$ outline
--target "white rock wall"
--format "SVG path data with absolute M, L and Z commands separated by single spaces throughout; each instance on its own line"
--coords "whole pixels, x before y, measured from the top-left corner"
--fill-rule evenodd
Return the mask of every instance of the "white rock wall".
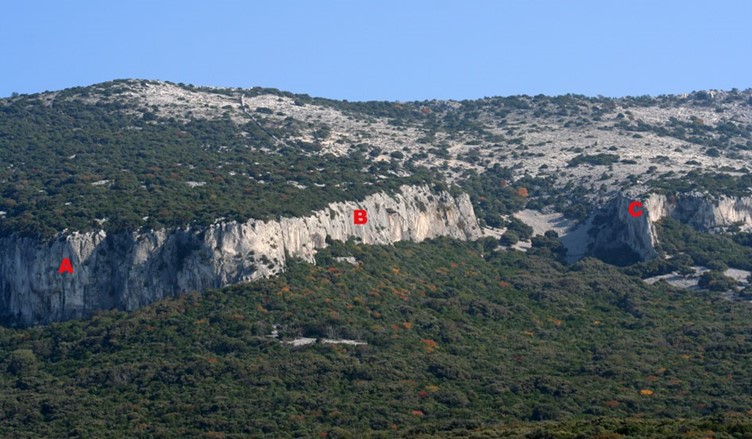
M 105 232 L 73 233 L 49 243 L 28 238 L 14 237 L 0 239 L 0 318 L 9 323 L 28 324 L 45 323 L 90 315 L 95 310 L 115 308 L 133 310 L 165 297 L 238 283 L 273 275 L 284 270 L 287 255 L 313 262 L 316 249 L 326 246 L 326 236 L 343 241 L 354 236 L 367 244 L 389 244 L 403 240 L 418 241 L 441 236 L 470 240 L 482 235 L 468 195 L 454 198 L 447 193 L 433 193 L 426 187 L 403 186 L 397 195 L 374 194 L 359 202 L 333 203 L 327 208 L 302 218 L 284 218 L 278 221 L 250 220 L 244 223 L 223 223 L 205 227 L 153 231 L 148 233 L 124 233 L 108 237 Z M 356 208 L 368 211 L 368 223 L 363 225 L 353 225 L 353 212 Z M 75 274 L 59 274 L 57 270 L 63 257 L 71 258 Z
M 713 198 L 707 195 L 696 193 L 689 193 L 670 198 L 661 194 L 651 194 L 643 199 L 643 216 L 633 218 L 628 212 L 628 206 L 632 199 L 622 196 L 617 197 L 603 209 L 609 218 L 599 229 L 593 241 L 595 250 L 610 250 L 625 246 L 638 254 L 641 260 L 648 260 L 657 256 L 655 249 L 658 239 L 655 229 L 654 223 L 663 218 L 669 217 L 690 225 L 700 231 L 713 231 L 717 228 L 740 224 L 743 229 L 752 229 L 752 197 L 739 198 L 724 196 Z
M 702 231 L 710 231 L 719 227 L 727 227 L 736 223 L 741 224 L 743 228 L 752 228 L 752 197 L 735 197 L 723 196 L 711 198 L 707 195 L 696 193 L 689 193 L 670 200 L 664 195 L 658 194 L 652 194 L 645 200 L 645 205 L 652 223 L 666 217 L 671 217 L 688 224 Z

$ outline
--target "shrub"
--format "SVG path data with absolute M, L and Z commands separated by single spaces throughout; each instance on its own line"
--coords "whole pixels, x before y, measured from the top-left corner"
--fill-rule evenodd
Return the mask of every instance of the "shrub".
M 729 277 L 718 271 L 708 271 L 701 276 L 698 283 L 698 286 L 713 291 L 726 291 L 734 289 L 736 285 L 736 281 Z
M 499 241 L 500 244 L 506 246 L 510 246 L 516 244 L 520 239 L 518 235 L 513 231 L 509 230 L 507 230 L 502 236 Z
M 618 162 L 620 158 L 617 154 L 612 154 L 600 153 L 602 154 L 589 155 L 581 154 L 571 159 L 568 163 L 567 167 L 574 167 L 578 166 L 582 164 L 599 165 L 608 165 L 613 164 Z
M 704 152 L 710 157 L 714 157 L 715 158 L 720 157 L 721 153 L 720 152 L 717 148 L 710 148 Z

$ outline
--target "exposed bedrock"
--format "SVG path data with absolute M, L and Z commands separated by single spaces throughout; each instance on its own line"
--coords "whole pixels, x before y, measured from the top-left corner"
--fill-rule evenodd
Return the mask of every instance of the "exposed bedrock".
M 403 240 L 418 241 L 443 236 L 466 240 L 479 238 L 481 234 L 469 197 L 464 195 L 455 198 L 446 192 L 434 193 L 426 187 L 403 186 L 397 195 L 374 194 L 359 202 L 334 203 L 306 217 L 268 221 L 250 220 L 244 223 L 221 223 L 209 226 L 107 235 L 104 231 L 66 234 L 51 242 L 15 236 L 0 239 L 0 317 L 7 323 L 26 325 L 44 323 L 88 316 L 94 311 L 113 308 L 133 310 L 165 297 L 245 282 L 272 275 L 284 270 L 287 256 L 313 262 L 316 249 L 325 247 L 327 236 L 335 240 L 358 238 L 365 244 L 389 244 Z M 368 223 L 361 225 L 353 224 L 353 212 L 356 208 L 368 211 Z M 75 272 L 60 274 L 56 272 L 63 257 L 71 259 Z
M 591 253 L 615 263 L 654 259 L 657 255 L 655 247 L 658 241 L 654 225 L 660 219 L 668 217 L 687 224 L 700 231 L 709 232 L 739 224 L 743 229 L 752 227 L 752 197 L 717 197 L 696 193 L 689 193 L 671 197 L 661 194 L 653 194 L 641 199 L 643 203 L 643 215 L 635 218 L 629 214 L 628 207 L 632 199 L 624 195 L 620 195 L 595 212 L 588 221 L 590 225 L 589 235 Z

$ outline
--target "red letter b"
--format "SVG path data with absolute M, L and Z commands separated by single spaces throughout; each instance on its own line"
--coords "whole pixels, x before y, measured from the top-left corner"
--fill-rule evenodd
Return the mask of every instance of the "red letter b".
M 354 210 L 354 224 L 362 225 L 367 223 L 367 212 L 364 210 Z

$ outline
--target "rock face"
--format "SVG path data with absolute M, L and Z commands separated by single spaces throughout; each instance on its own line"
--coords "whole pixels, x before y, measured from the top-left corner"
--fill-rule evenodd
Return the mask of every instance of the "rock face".
M 643 216 L 633 218 L 628 212 L 628 206 L 632 200 L 623 195 L 617 197 L 589 218 L 592 225 L 588 233 L 591 238 L 591 252 L 597 256 L 610 255 L 605 260 L 612 262 L 629 262 L 649 260 L 658 256 L 655 247 L 658 241 L 654 225 L 656 221 L 668 217 L 690 225 L 697 230 L 708 232 L 738 224 L 743 229 L 752 228 L 752 197 L 731 197 L 723 196 L 714 198 L 700 193 L 689 193 L 670 198 L 661 194 L 650 194 L 643 202 Z
M 670 217 L 688 224 L 701 231 L 712 231 L 717 228 L 727 227 L 738 223 L 744 228 L 752 227 L 752 197 L 733 197 L 723 196 L 712 198 L 703 194 L 692 192 L 669 200 L 665 195 L 653 194 L 646 200 L 645 204 L 650 213 L 650 221 L 656 221 L 664 217 Z
M 13 236 L 0 239 L 0 317 L 7 323 L 25 325 L 45 323 L 88 316 L 94 311 L 113 308 L 133 310 L 165 297 L 245 282 L 273 275 L 284 270 L 286 257 L 296 257 L 313 263 L 316 249 L 326 247 L 326 238 L 342 241 L 356 237 L 366 244 L 389 244 L 403 240 L 418 241 L 443 236 L 466 240 L 481 237 L 481 231 L 468 196 L 453 197 L 447 193 L 433 193 L 426 187 L 403 186 L 397 195 L 375 194 L 360 202 L 333 203 L 327 208 L 302 218 L 286 218 L 276 221 L 250 220 L 244 223 L 221 223 L 210 226 L 108 235 L 104 232 L 71 233 L 51 242 Z M 57 269 L 63 257 L 71 258 L 75 272 L 59 274 Z M 362 225 L 353 224 L 354 209 L 367 210 L 368 222 Z
M 635 262 L 641 260 L 648 260 L 658 256 L 654 247 L 657 242 L 654 226 L 648 215 L 644 214 L 638 217 L 634 217 L 629 214 L 628 208 L 631 200 L 625 196 L 620 195 L 595 213 L 591 221 L 592 227 L 588 233 L 592 238 L 592 253 L 608 262 L 623 264 Z

